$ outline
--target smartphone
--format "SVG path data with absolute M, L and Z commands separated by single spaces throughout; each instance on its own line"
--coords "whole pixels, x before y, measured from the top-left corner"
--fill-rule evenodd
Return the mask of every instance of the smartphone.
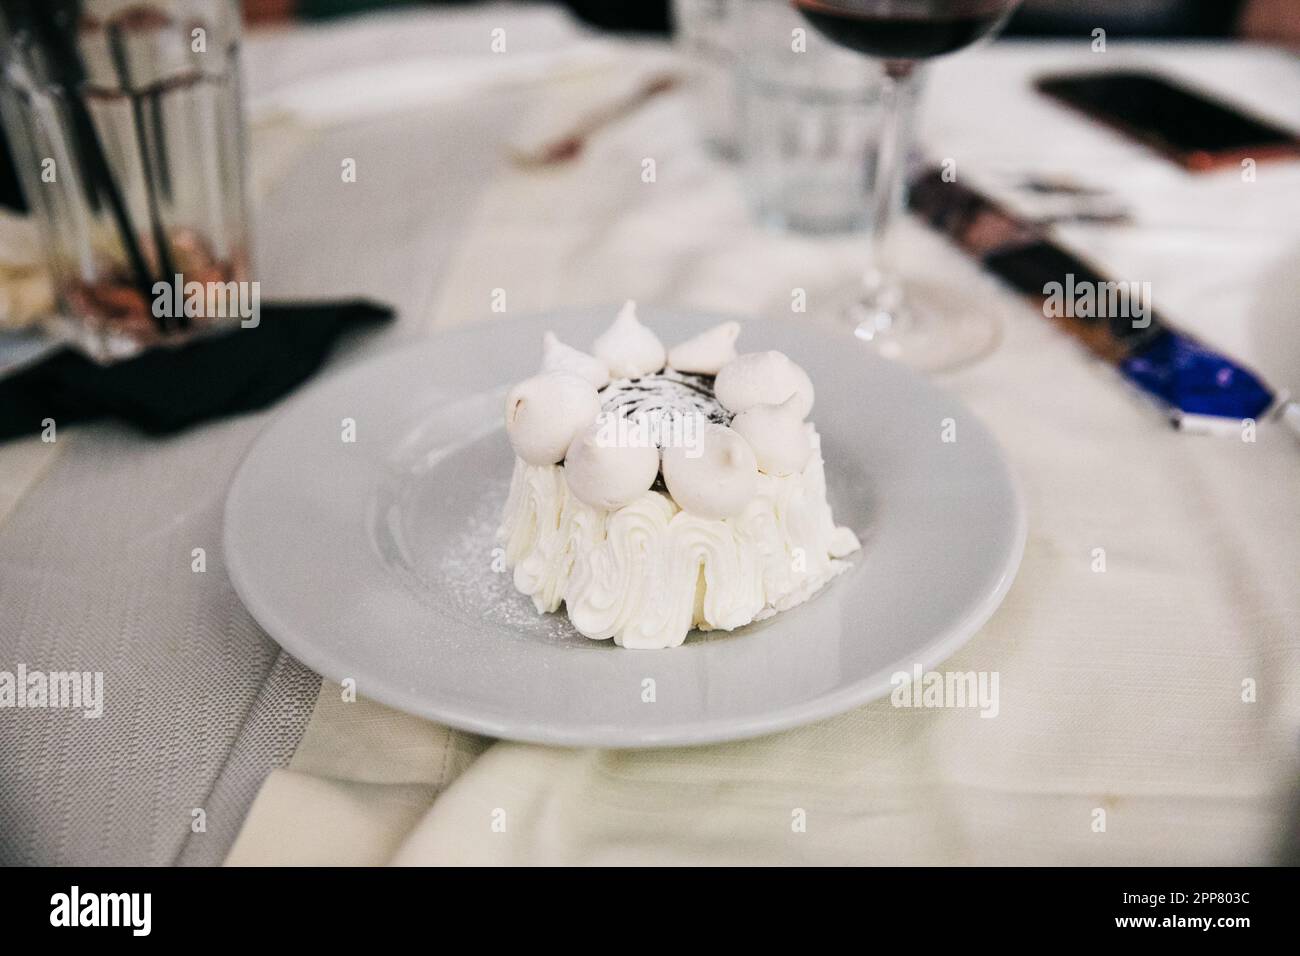
M 1246 158 L 1258 161 L 1282 158 L 1300 158 L 1300 135 L 1249 115 L 1231 105 L 1179 85 L 1151 72 L 1118 71 L 1043 76 L 1034 83 L 1040 92 L 1144 144 L 1191 171 L 1204 171 L 1239 165 Z

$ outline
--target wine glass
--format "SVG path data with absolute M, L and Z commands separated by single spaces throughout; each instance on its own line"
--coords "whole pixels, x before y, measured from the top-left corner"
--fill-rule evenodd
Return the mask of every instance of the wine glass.
M 906 107 L 915 102 L 914 84 L 918 66 L 925 60 L 958 50 L 998 30 L 1021 0 L 792 0 L 793 4 L 816 30 L 837 44 L 883 61 L 882 122 L 873 188 L 870 257 L 863 284 L 844 309 L 843 319 L 851 325 L 855 335 L 884 355 L 914 367 L 932 371 L 955 367 L 983 355 L 996 339 L 996 329 L 990 318 L 966 310 L 960 316 L 944 313 L 908 294 L 899 276 L 887 260 L 891 226 L 901 202 L 902 166 L 910 123 Z

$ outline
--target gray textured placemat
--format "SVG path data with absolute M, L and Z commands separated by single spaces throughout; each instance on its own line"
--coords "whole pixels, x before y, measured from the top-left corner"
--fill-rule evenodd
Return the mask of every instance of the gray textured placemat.
M 219 865 L 237 836 L 241 825 L 269 770 L 287 765 L 294 754 L 317 701 L 321 677 L 288 654 L 280 651 L 235 741 L 227 760 L 203 804 L 206 810 L 207 824 L 205 831 L 197 832 L 193 826 L 175 862 L 181 865 Z
M 220 549 L 221 512 L 229 476 L 263 419 L 257 416 L 205 427 L 167 441 L 145 440 L 115 426 L 100 426 L 58 438 L 74 443 L 8 518 L 0 535 L 0 672 L 102 672 L 103 715 L 92 719 L 71 708 L 12 707 L 0 710 L 0 864 L 157 864 L 220 861 L 265 773 L 290 757 L 314 704 L 319 679 L 286 658 L 248 615 L 227 580 Z M 200 809 L 206 840 L 191 832 Z M 204 570 L 194 571 L 196 548 L 203 548 Z

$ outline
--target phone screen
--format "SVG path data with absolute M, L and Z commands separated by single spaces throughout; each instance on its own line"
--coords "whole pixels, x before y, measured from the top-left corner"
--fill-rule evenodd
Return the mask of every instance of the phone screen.
M 1038 90 L 1152 147 L 1190 169 L 1201 170 L 1234 163 L 1247 155 L 1260 159 L 1300 155 L 1300 139 L 1294 133 L 1248 115 L 1230 105 L 1182 87 L 1156 75 L 1137 72 L 1108 72 L 1042 77 L 1035 83 Z

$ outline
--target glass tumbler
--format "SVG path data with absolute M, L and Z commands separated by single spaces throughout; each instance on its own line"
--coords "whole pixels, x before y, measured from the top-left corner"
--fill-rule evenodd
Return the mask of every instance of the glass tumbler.
M 737 75 L 740 109 L 739 150 L 747 194 L 760 220 L 776 228 L 805 233 L 831 233 L 861 230 L 869 226 L 871 193 L 881 122 L 881 68 L 831 44 L 811 29 L 786 0 L 750 0 L 740 27 Z
M 745 0 L 671 0 L 675 46 L 688 70 L 688 92 L 692 99 L 692 112 L 704 143 L 716 153 L 731 158 L 736 148 L 736 98 L 734 69 L 740 26 L 749 5 Z
M 0 111 L 24 191 L 42 230 L 60 314 L 50 320 L 55 331 L 101 362 L 129 357 L 152 345 L 178 345 L 200 335 L 236 326 L 248 317 L 249 226 L 245 200 L 246 135 L 242 117 L 239 65 L 239 8 L 232 0 L 5 0 L 0 5 Z

